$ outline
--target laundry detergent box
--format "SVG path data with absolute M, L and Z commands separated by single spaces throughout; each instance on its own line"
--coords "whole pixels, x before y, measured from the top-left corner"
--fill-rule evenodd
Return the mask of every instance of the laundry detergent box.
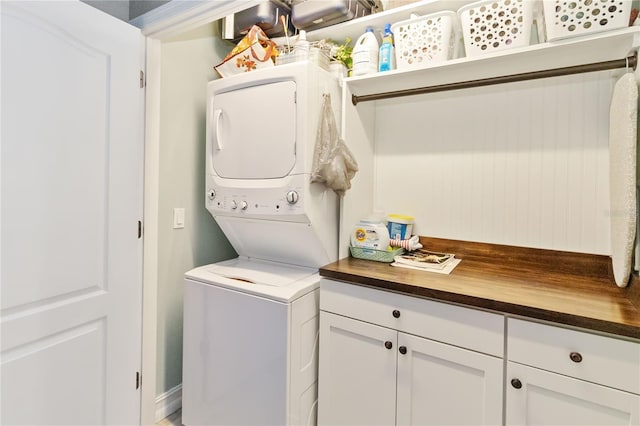
M 353 229 L 351 236 L 351 247 L 366 248 L 378 250 L 388 250 L 389 246 L 389 236 L 388 231 L 384 223 L 374 220 L 362 219 Z

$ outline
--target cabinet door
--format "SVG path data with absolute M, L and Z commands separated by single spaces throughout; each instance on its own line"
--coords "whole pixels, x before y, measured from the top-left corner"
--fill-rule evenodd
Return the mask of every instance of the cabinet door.
M 397 425 L 502 425 L 502 416 L 503 360 L 498 358 L 445 344 L 405 334 L 399 333 L 398 342 Z
M 506 425 L 573 425 L 580 426 L 591 425 L 622 426 L 640 426 L 640 396 L 584 381 L 526 366 L 508 361 L 506 401 Z
M 319 386 L 318 425 L 382 425 L 387 426 L 395 424 L 396 365 L 397 359 L 397 332 L 392 330 L 322 311 L 320 317 Z

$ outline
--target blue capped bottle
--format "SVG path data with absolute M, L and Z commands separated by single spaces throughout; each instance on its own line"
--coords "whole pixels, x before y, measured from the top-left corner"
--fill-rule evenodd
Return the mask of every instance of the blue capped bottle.
M 395 57 L 395 53 L 393 35 L 391 31 L 391 24 L 387 23 L 384 28 L 384 32 L 381 45 L 379 50 L 378 71 L 382 72 L 387 71 L 393 70 L 396 68 Z

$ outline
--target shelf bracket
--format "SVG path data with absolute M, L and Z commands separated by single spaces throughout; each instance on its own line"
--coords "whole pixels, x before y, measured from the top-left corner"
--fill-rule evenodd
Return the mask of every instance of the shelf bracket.
M 636 70 L 638 60 L 637 52 L 632 55 L 622 59 L 552 69 L 479 79 L 411 89 L 363 95 L 352 95 L 352 102 L 354 106 L 361 102 L 424 94 L 494 85 L 538 79 L 609 70 L 624 68 L 632 70 Z

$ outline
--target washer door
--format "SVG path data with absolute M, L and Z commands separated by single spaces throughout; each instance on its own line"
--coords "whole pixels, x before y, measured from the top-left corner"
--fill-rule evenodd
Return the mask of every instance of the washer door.
M 214 95 L 211 115 L 212 121 L 211 143 L 213 167 L 218 176 L 231 179 L 268 179 L 285 177 L 295 166 L 296 122 L 296 84 L 292 81 L 285 81 L 244 88 Z

